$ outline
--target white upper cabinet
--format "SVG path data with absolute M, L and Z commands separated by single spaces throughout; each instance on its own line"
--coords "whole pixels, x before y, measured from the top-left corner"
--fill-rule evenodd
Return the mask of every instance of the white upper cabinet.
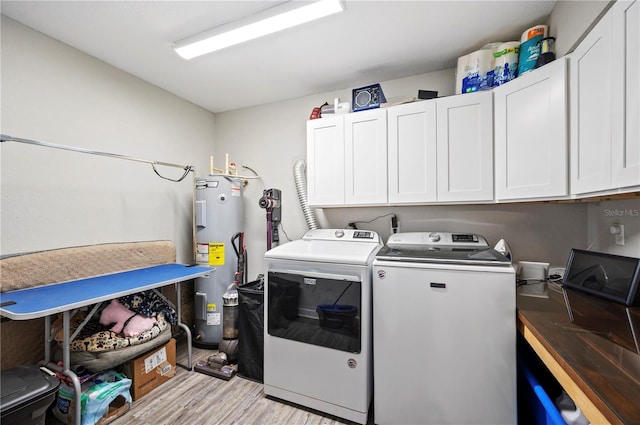
M 311 206 L 351 206 L 425 204 L 440 202 L 493 202 L 493 113 L 492 93 L 489 91 L 422 101 L 308 121 L 307 125 L 308 201 Z
M 436 137 L 436 100 L 427 100 L 391 107 L 388 111 L 388 181 L 389 185 L 388 200 L 390 204 L 402 204 L 435 202 L 437 198 Z
M 567 103 L 567 67 L 565 58 L 560 58 L 550 63 L 527 73 L 504 85 L 494 89 L 495 155 L 495 200 L 526 200 L 562 198 L 568 196 L 568 143 L 567 124 L 568 120 Z
M 314 206 L 373 205 L 387 203 L 387 154 L 386 137 L 387 133 L 386 110 L 376 109 L 345 115 L 337 115 L 307 121 L 307 191 L 309 205 Z
M 486 91 L 442 98 L 437 100 L 437 200 L 441 202 L 470 202 L 493 201 L 494 197 L 493 138 L 493 92 Z
M 414 204 L 440 202 L 472 202 L 493 201 L 493 94 L 489 91 L 441 98 L 391 107 L 388 111 L 389 204 Z
M 613 41 L 612 16 L 609 12 L 602 18 L 570 56 L 571 136 L 571 193 L 576 194 L 608 189 L 612 186 L 611 171 L 611 131 L 613 98 L 612 94 L 613 72 L 612 62 L 613 52 Z
M 640 95 L 639 80 L 639 66 L 640 38 L 639 29 L 640 6 L 638 1 L 617 1 L 603 17 L 570 56 L 571 108 L 571 195 L 585 195 L 616 192 L 622 189 L 640 185 L 640 134 L 639 130 L 640 113 L 638 105 Z
M 315 206 L 334 206 L 343 205 L 345 201 L 345 188 L 344 184 L 345 176 L 344 131 L 344 116 L 334 116 L 325 118 L 307 121 L 307 188 L 308 204 Z
M 378 205 L 387 203 L 387 130 L 386 109 L 374 109 L 370 110 L 344 115 L 345 135 L 345 205 Z
M 307 145 L 308 199 L 311 206 L 349 206 L 532 201 L 566 199 L 640 191 L 640 0 L 617 0 L 572 53 L 534 70 L 490 91 L 452 96 L 313 120 L 307 123 Z
M 614 39 L 613 52 L 613 97 L 614 103 L 612 107 L 613 118 L 612 127 L 612 182 L 614 187 L 624 188 L 636 186 L 635 191 L 640 184 L 640 36 L 640 1 L 619 1 L 612 7 Z

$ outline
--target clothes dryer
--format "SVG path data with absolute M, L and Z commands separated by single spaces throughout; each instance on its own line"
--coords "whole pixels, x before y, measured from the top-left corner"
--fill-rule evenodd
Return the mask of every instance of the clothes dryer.
M 373 258 L 382 245 L 376 232 L 348 229 L 317 229 L 308 231 L 300 240 L 290 242 L 269 250 L 265 255 L 268 273 L 265 288 L 264 385 L 265 394 L 295 403 L 355 422 L 366 424 L 372 397 L 372 373 L 371 283 Z

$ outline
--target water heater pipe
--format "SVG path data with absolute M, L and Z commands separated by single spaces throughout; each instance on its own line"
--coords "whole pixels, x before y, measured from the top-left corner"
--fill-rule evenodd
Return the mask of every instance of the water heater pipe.
M 213 156 L 210 156 L 210 176 L 220 176 L 238 178 L 243 180 L 254 179 L 260 179 L 261 177 L 255 170 L 248 166 L 244 164 L 241 165 L 243 169 L 246 169 L 252 172 L 255 175 L 239 175 L 237 172 L 237 167 L 234 162 L 229 162 L 229 154 L 225 154 L 225 168 L 223 169 L 218 168 L 213 166 Z M 245 180 L 244 185 L 248 184 Z
M 304 160 L 298 160 L 294 166 L 294 178 L 296 189 L 301 207 L 309 230 L 317 229 L 319 226 L 314 212 L 308 205 L 306 185 L 306 165 Z

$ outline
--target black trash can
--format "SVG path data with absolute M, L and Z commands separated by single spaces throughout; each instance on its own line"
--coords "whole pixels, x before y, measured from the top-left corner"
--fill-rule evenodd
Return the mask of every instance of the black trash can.
M 60 382 L 56 377 L 45 373 L 36 366 L 17 366 L 17 367 L 0 372 L 0 424 L 5 425 L 44 425 L 45 423 L 47 409 L 54 403 Z
M 263 383 L 264 351 L 264 280 L 261 275 L 258 280 L 239 286 L 238 291 L 239 312 L 238 323 L 239 332 L 238 343 L 238 376 Z

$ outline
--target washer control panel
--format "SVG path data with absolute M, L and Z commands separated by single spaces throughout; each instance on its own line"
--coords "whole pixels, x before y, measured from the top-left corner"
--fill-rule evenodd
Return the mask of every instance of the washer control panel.
M 486 239 L 482 236 L 474 234 L 445 232 L 409 232 L 405 233 L 397 233 L 390 236 L 387 242 L 387 246 L 394 248 L 417 246 L 449 246 L 477 248 L 488 247 Z

